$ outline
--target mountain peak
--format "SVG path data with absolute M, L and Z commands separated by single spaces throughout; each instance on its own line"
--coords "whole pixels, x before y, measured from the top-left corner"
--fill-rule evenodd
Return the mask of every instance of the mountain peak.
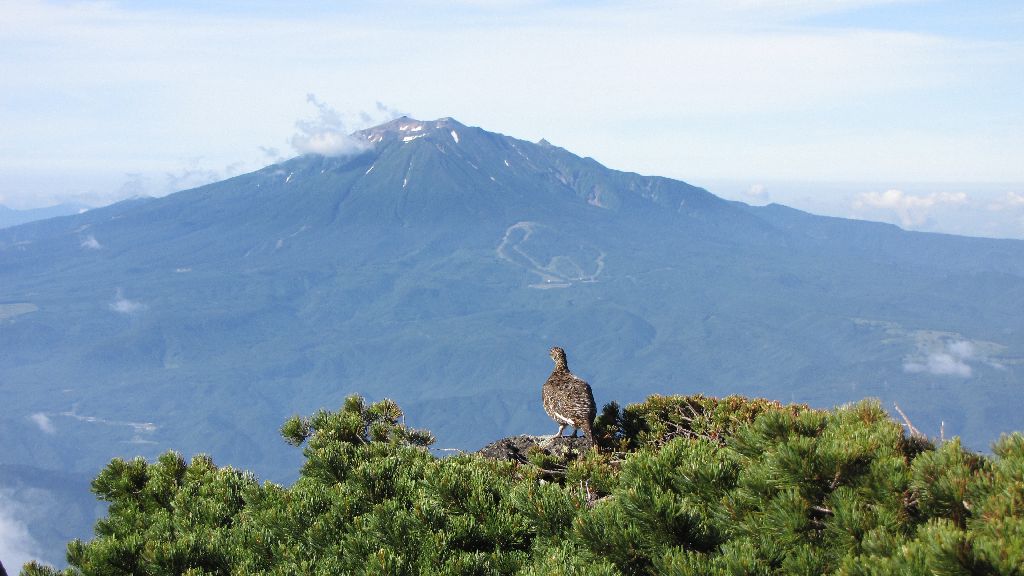
M 403 116 L 379 125 L 359 131 L 357 135 L 368 140 L 374 144 L 386 139 L 400 138 L 404 141 L 411 141 L 425 135 L 433 133 L 447 133 L 466 127 L 462 124 L 450 117 L 446 117 L 428 121 L 422 121 L 403 115 Z

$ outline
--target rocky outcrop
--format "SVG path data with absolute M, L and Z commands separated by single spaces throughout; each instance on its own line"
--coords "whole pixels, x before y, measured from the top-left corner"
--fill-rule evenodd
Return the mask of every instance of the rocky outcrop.
M 500 460 L 509 460 L 521 463 L 527 463 L 531 453 L 540 453 L 567 462 L 577 459 L 594 445 L 588 437 L 560 437 L 521 435 L 501 439 L 486 446 L 475 453 L 485 457 Z

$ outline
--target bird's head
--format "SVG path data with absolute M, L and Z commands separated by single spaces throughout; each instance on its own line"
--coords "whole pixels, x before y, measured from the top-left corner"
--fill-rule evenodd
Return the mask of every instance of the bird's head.
M 550 355 L 552 359 L 555 363 L 557 367 L 567 369 L 567 364 L 565 351 L 559 347 L 552 347 L 550 350 Z

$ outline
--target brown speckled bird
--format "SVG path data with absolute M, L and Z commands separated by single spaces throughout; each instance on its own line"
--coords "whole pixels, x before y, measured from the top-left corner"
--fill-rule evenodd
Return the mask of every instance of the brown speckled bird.
M 560 425 L 555 437 L 561 437 L 566 426 L 574 426 L 573 437 L 576 437 L 577 430 L 582 429 L 587 437 L 593 440 L 592 425 L 596 415 L 596 407 L 591 388 L 589 384 L 571 373 L 568 367 L 564 349 L 557 347 L 553 347 L 549 352 L 556 366 L 542 388 L 543 405 L 547 414 Z

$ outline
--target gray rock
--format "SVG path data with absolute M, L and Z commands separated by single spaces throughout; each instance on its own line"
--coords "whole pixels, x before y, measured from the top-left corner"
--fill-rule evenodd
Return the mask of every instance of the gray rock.
M 487 445 L 475 453 L 485 457 L 500 460 L 509 460 L 524 463 L 528 462 L 528 455 L 532 449 L 540 450 L 543 454 L 567 461 L 575 460 L 593 445 L 590 438 L 565 436 L 561 437 L 521 435 L 504 438 Z

